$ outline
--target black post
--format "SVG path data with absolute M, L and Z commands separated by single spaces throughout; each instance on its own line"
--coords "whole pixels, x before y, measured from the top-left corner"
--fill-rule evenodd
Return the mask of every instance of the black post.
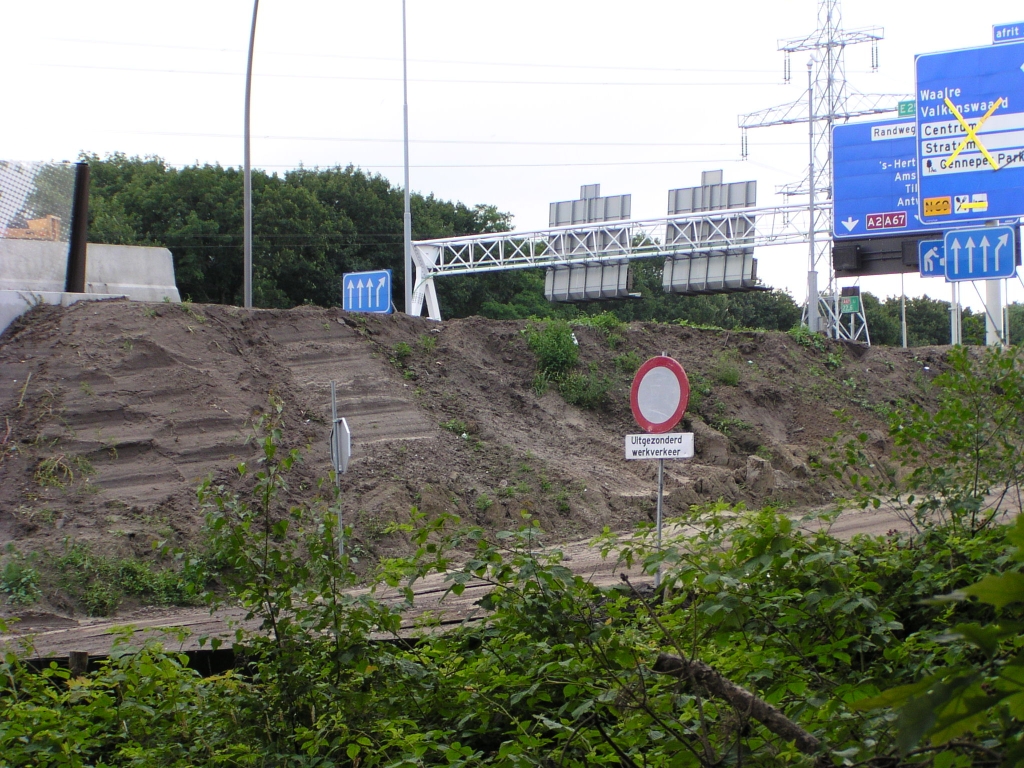
M 74 193 L 71 217 L 70 238 L 65 287 L 65 292 L 74 293 L 84 293 L 86 281 L 86 260 L 90 173 L 89 163 L 77 163 L 76 168 Z

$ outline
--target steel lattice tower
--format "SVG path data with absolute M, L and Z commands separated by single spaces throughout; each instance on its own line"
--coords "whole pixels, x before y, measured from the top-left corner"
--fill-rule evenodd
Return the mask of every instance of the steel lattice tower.
M 835 280 L 829 255 L 832 229 L 832 127 L 837 121 L 846 122 L 849 118 L 897 111 L 899 100 L 912 97 L 887 94 L 864 94 L 857 91 L 845 80 L 845 46 L 870 42 L 872 70 L 878 69 L 878 41 L 884 37 L 882 27 L 848 30 L 842 28 L 841 0 L 819 0 L 817 27 L 809 36 L 779 41 L 779 50 L 785 52 L 784 78 L 787 83 L 791 78 L 791 58 L 794 53 L 808 52 L 809 90 L 793 102 L 740 116 L 738 125 L 742 130 L 742 155 L 746 159 L 748 146 L 746 133 L 748 129 L 790 124 L 809 123 L 808 139 L 809 163 L 802 180 L 779 187 L 776 192 L 789 198 L 808 195 L 812 189 L 817 205 L 811 229 L 814 235 L 813 253 L 809 253 L 808 300 L 804 307 L 804 322 L 816 331 L 820 329 L 837 338 L 847 336 L 849 332 L 839 322 Z M 827 269 L 827 290 L 818 290 L 817 273 L 820 265 Z M 809 300 L 814 293 L 819 297 L 816 305 Z

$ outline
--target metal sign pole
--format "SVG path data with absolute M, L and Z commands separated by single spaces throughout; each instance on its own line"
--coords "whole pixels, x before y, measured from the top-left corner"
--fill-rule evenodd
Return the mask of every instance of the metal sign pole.
M 337 527 L 338 553 L 340 558 L 344 556 L 344 530 L 340 495 L 341 455 L 341 447 L 339 443 L 339 420 L 337 415 L 336 388 L 335 381 L 331 380 L 332 419 L 331 446 L 333 467 L 335 474 L 335 485 L 339 492 L 337 503 L 338 516 Z
M 658 487 L 656 513 L 657 545 L 657 550 L 659 555 L 661 554 L 662 544 L 662 515 L 663 493 L 664 483 L 663 479 L 664 459 L 659 459 L 658 464 Z M 661 563 L 659 561 L 655 575 L 654 584 L 655 588 L 659 588 L 661 581 Z

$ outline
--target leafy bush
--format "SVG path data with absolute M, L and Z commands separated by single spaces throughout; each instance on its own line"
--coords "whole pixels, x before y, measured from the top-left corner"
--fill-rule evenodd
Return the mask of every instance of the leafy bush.
M 557 380 L 571 371 L 576 365 L 579 359 L 578 346 L 569 323 L 563 320 L 551 320 L 541 327 L 531 322 L 525 332 L 528 344 L 536 357 L 539 371 L 552 380 Z
M 612 381 L 606 376 L 601 375 L 592 370 L 586 373 L 572 372 L 565 375 L 560 379 L 558 386 L 560 393 L 568 404 L 589 409 L 595 409 L 603 405 L 606 400 L 607 394 L 612 385 Z
M 6 595 L 8 602 L 14 605 L 27 605 L 35 602 L 42 596 L 39 587 L 39 571 L 31 565 L 30 561 L 15 551 L 10 545 L 7 557 L 0 569 L 0 591 Z

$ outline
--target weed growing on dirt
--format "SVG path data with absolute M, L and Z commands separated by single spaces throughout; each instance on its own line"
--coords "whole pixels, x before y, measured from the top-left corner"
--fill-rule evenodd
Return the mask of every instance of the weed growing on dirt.
M 695 410 L 699 409 L 706 399 L 711 396 L 713 389 L 711 384 L 705 377 L 698 373 L 693 373 L 688 375 L 688 379 L 690 384 L 690 397 L 688 406 L 691 410 Z
M 440 427 L 455 434 L 459 435 L 468 434 L 468 427 L 466 423 L 456 418 L 453 418 L 440 423 Z
M 830 352 L 825 355 L 825 366 L 830 370 L 835 370 L 839 368 L 843 365 L 843 355 L 839 352 Z
M 485 512 L 493 506 L 494 502 L 486 493 L 482 493 L 475 499 L 475 506 L 479 512 Z
M 90 462 L 84 456 L 74 456 L 70 457 L 64 453 L 47 457 L 41 460 L 34 474 L 34 480 L 39 486 L 64 489 L 74 483 L 76 476 L 85 476 L 93 474 L 94 470 Z
M 798 344 L 806 348 L 810 348 L 823 353 L 827 351 L 827 347 L 825 339 L 821 334 L 811 332 L 805 325 L 798 325 L 788 331 L 788 335 Z
M 531 322 L 524 331 L 529 346 L 537 358 L 538 370 L 552 380 L 556 380 L 571 371 L 576 365 L 579 359 L 579 349 L 570 325 L 565 320 L 552 320 L 541 326 Z
M 610 349 L 616 349 L 622 342 L 624 338 L 620 332 L 626 325 L 617 316 L 610 312 L 604 312 L 592 317 L 581 317 L 573 321 L 575 325 L 595 328 L 603 334 Z
M 98 554 L 82 543 L 66 543 L 64 551 L 56 555 L 50 555 L 45 570 L 52 571 L 56 586 L 77 603 L 84 606 L 89 616 L 110 616 L 126 598 L 134 598 L 145 604 L 156 605 L 192 605 L 197 603 L 209 578 L 205 560 L 199 556 L 183 557 L 180 571 L 169 569 L 157 570 L 138 560 Z
M 630 351 L 617 356 L 614 360 L 615 367 L 620 372 L 630 376 L 634 375 L 639 368 L 643 361 L 638 353 L 631 349 Z
M 7 556 L 0 571 L 0 593 L 5 594 L 9 603 L 13 605 L 28 605 L 37 601 L 42 596 L 39 587 L 39 571 L 31 565 L 30 561 L 15 550 L 11 544 L 7 549 Z
M 610 378 L 600 374 L 596 370 L 592 369 L 586 373 L 572 372 L 562 377 L 558 384 L 559 391 L 565 401 L 571 405 L 575 405 L 582 408 L 595 409 L 602 405 L 612 385 Z
M 394 347 L 392 352 L 391 361 L 400 367 L 404 366 L 406 361 L 412 354 L 411 346 L 405 342 L 398 342 Z
M 563 320 L 548 321 L 542 328 L 533 323 L 529 324 L 524 332 L 531 349 L 537 357 L 538 371 L 532 382 L 533 391 L 539 396 L 545 392 L 550 384 L 556 384 L 561 395 L 569 404 L 591 409 L 598 408 L 603 404 L 612 385 L 611 379 L 597 372 L 596 364 L 590 365 L 586 373 L 575 370 L 579 360 L 578 344 L 569 324 Z
M 422 334 L 418 339 L 418 344 L 423 354 L 432 355 L 436 348 L 436 337 L 430 334 Z
M 186 298 L 178 305 L 184 314 L 201 324 L 205 323 L 207 319 L 206 316 L 194 309 L 193 303 L 190 298 Z
M 85 395 L 91 397 L 95 395 L 95 392 L 93 388 L 90 383 L 86 381 L 82 381 L 79 385 L 80 391 Z
M 737 387 L 740 382 L 740 369 L 734 362 L 720 359 L 713 372 L 715 381 L 726 386 Z

